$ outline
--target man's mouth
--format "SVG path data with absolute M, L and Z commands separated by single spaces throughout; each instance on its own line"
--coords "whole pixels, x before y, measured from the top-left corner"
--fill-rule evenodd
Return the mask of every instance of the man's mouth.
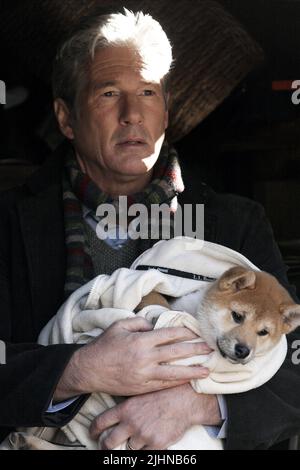
M 146 141 L 142 139 L 138 138 L 127 138 L 117 143 L 118 146 L 125 146 L 129 145 L 130 146 L 134 146 L 145 145 L 146 143 Z

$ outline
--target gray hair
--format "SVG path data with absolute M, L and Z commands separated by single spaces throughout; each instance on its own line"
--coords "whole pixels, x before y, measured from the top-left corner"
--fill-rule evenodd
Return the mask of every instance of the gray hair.
M 77 114 L 78 108 L 78 101 L 82 91 L 87 84 L 87 78 L 88 66 L 94 58 L 96 51 L 100 48 L 119 46 L 129 47 L 136 50 L 142 65 L 141 72 L 146 81 L 161 82 L 165 93 L 167 84 L 167 79 L 172 63 L 172 49 L 168 38 L 159 23 L 148 14 L 141 12 L 134 13 L 124 8 L 124 12 L 108 14 L 89 15 L 81 25 L 59 49 L 54 61 L 52 81 L 54 98 L 62 98 L 66 103 L 71 111 Z

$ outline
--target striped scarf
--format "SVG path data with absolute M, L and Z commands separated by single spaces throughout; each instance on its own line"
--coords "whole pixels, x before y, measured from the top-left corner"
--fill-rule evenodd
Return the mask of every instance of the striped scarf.
M 118 200 L 101 191 L 87 174 L 82 173 L 72 147 L 65 157 L 63 180 L 63 198 L 65 229 L 65 235 L 67 254 L 67 268 L 65 286 L 65 298 L 67 298 L 71 293 L 94 277 L 93 265 L 85 239 L 82 211 L 82 204 L 89 208 L 95 213 L 99 205 L 106 203 L 112 204 L 118 214 Z M 152 182 L 142 191 L 127 197 L 127 208 L 136 203 L 143 203 L 148 209 L 153 204 L 167 203 L 173 213 L 176 209 L 177 201 L 177 194 L 181 193 L 184 188 L 177 153 L 174 148 L 169 148 L 168 144 L 164 141 L 158 160 L 154 167 Z

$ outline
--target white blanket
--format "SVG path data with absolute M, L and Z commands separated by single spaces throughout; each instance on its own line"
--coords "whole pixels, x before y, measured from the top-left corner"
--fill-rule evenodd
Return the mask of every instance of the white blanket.
M 186 326 L 196 333 L 202 341 L 198 323 L 192 315 L 196 312 L 200 299 L 211 282 L 199 280 L 198 275 L 218 278 L 230 267 L 239 265 L 258 270 L 250 261 L 240 254 L 222 246 L 185 237 L 177 237 L 167 241 L 160 241 L 136 260 L 130 269 L 120 268 L 111 275 L 100 275 L 73 293 L 56 315 L 41 332 L 39 342 L 44 345 L 60 343 L 86 343 L 103 332 L 117 320 L 134 317 L 133 309 L 139 304 L 143 296 L 154 290 L 167 295 L 178 297 L 172 304 L 172 311 L 160 306 L 148 306 L 137 314 L 150 320 L 157 319 L 155 328 L 170 326 Z M 244 392 L 261 385 L 266 382 L 277 372 L 285 358 L 287 349 L 286 338 L 282 337 L 280 343 L 268 354 L 255 358 L 245 365 L 228 363 L 218 351 L 177 362 L 188 364 L 202 364 L 210 369 L 210 376 L 204 379 L 191 381 L 193 388 L 199 393 L 223 394 Z M 71 443 L 80 443 L 88 449 L 101 448 L 101 438 L 98 443 L 90 439 L 88 430 L 93 418 L 116 404 L 113 397 L 103 393 L 97 393 L 90 397 L 76 416 L 62 431 Z M 190 429 L 179 442 L 169 449 L 222 449 L 222 441 L 210 437 L 204 428 L 199 425 Z M 168 273 L 168 268 L 195 274 L 194 280 Z M 156 269 L 144 270 L 136 270 L 139 265 L 162 267 L 164 272 Z M 126 442 L 118 449 L 125 449 Z

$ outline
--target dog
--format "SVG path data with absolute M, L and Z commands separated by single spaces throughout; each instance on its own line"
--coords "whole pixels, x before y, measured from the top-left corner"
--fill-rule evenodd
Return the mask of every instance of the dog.
M 274 276 L 262 271 L 254 271 L 240 266 L 236 266 L 226 271 L 222 276 L 206 289 L 194 316 L 198 320 L 202 338 L 212 350 L 219 350 L 220 354 L 230 362 L 245 364 L 257 356 L 267 353 L 280 341 L 282 335 L 290 333 L 300 325 L 300 305 L 295 303 L 288 292 L 277 280 Z M 166 297 L 159 293 L 154 291 L 143 297 L 135 311 L 136 313 L 148 305 L 155 304 L 172 309 L 172 298 Z

